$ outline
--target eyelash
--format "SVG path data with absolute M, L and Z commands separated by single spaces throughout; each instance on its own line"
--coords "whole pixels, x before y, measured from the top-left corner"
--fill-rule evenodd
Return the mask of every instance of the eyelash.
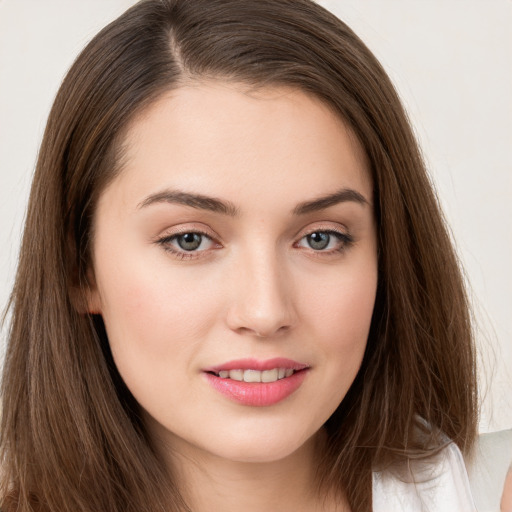
M 162 246 L 165 251 L 170 253 L 178 259 L 183 260 L 187 260 L 196 258 L 201 257 L 199 253 L 207 251 L 193 251 L 179 250 L 175 249 L 172 245 L 170 245 L 172 241 L 176 240 L 180 237 L 189 234 L 196 234 L 211 240 L 215 245 L 215 241 L 213 237 L 207 233 L 198 229 L 191 229 L 184 231 L 180 232 L 167 236 L 165 236 L 157 240 L 156 243 Z
M 316 228 L 304 234 L 293 246 L 297 246 L 301 241 L 314 234 L 319 234 L 319 233 L 327 235 L 331 238 L 333 236 L 338 239 L 339 246 L 333 249 L 327 250 L 316 250 L 310 247 L 309 250 L 313 251 L 314 256 L 323 257 L 342 253 L 349 249 L 354 243 L 354 238 L 350 235 L 341 231 L 335 230 L 331 228 L 327 229 Z
M 207 252 L 207 250 L 200 251 L 194 250 L 195 251 L 177 250 L 170 244 L 179 237 L 189 234 L 196 234 L 208 239 L 214 244 L 216 244 L 215 240 L 212 236 L 205 232 L 197 229 L 191 229 L 160 238 L 155 242 L 162 247 L 165 251 L 170 253 L 179 260 L 188 260 L 203 257 L 202 252 Z M 294 243 L 294 247 L 299 248 L 298 244 L 309 236 L 320 233 L 337 238 L 340 245 L 334 249 L 326 250 L 316 250 L 310 247 L 309 249 L 315 256 L 324 257 L 345 252 L 348 249 L 353 245 L 354 239 L 351 235 L 332 229 L 319 229 L 317 228 L 302 235 L 298 242 Z M 217 242 L 217 247 L 220 246 Z

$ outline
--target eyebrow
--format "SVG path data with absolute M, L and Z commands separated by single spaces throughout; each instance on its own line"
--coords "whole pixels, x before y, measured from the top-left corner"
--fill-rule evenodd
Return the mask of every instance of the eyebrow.
M 296 215 L 303 215 L 329 208 L 343 202 L 355 202 L 364 206 L 369 205 L 370 204 L 362 194 L 353 189 L 344 188 L 336 192 L 313 200 L 300 203 L 294 208 L 293 213 Z
M 208 196 L 176 190 L 165 190 L 151 195 L 138 204 L 138 208 L 144 208 L 151 205 L 161 203 L 178 204 L 198 209 L 205 210 L 226 215 L 233 217 L 238 216 L 240 210 L 231 202 Z M 344 188 L 336 192 L 313 200 L 300 203 L 293 209 L 292 213 L 299 216 L 329 208 L 343 202 L 355 202 L 364 206 L 370 204 L 363 195 L 353 189 Z
M 178 204 L 198 209 L 205 210 L 234 217 L 238 215 L 238 209 L 233 203 L 204 195 L 173 190 L 166 190 L 150 195 L 138 205 L 138 208 L 143 208 L 158 203 L 163 203 Z

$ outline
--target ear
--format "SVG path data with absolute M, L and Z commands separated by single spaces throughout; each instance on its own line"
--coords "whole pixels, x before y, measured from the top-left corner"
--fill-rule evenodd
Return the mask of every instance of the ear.
M 94 275 L 93 270 L 87 272 L 87 278 L 86 282 L 79 285 L 74 285 L 70 291 L 70 295 L 71 301 L 77 312 L 81 314 L 96 314 L 100 315 L 102 313 L 101 300 Z
M 87 313 L 90 314 L 96 314 L 101 315 L 102 311 L 100 298 L 99 293 L 96 286 L 95 288 L 88 287 L 85 291 L 85 298 Z
M 87 272 L 87 282 L 84 289 L 84 296 L 88 314 L 96 314 L 100 315 L 102 312 L 101 299 L 97 285 L 95 276 L 94 271 L 91 267 Z

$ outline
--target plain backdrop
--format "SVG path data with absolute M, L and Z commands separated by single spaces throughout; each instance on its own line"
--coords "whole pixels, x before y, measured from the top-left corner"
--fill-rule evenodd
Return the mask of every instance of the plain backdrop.
M 512 25 L 512 0 L 325 0 L 320 2 L 350 25 L 382 62 L 401 94 L 420 142 L 466 272 L 477 323 L 480 358 L 480 376 L 483 405 L 480 426 L 482 432 L 512 428 Z M 61 80 L 79 51 L 102 26 L 133 4 L 133 0 L 0 0 L 0 309 L 5 308 L 13 281 L 29 187 L 48 112 Z M 6 333 L 5 326 L 1 333 L 4 344 Z

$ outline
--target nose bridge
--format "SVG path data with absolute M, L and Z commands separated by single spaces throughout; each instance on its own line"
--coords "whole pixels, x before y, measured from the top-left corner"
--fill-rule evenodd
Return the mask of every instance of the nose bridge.
M 285 262 L 276 249 L 268 246 L 255 251 L 248 251 L 242 255 L 237 263 L 238 270 L 236 274 L 235 292 L 229 318 L 231 328 L 238 331 L 249 332 L 258 336 L 267 337 L 290 328 L 294 322 L 293 303 L 291 292 L 291 284 Z

